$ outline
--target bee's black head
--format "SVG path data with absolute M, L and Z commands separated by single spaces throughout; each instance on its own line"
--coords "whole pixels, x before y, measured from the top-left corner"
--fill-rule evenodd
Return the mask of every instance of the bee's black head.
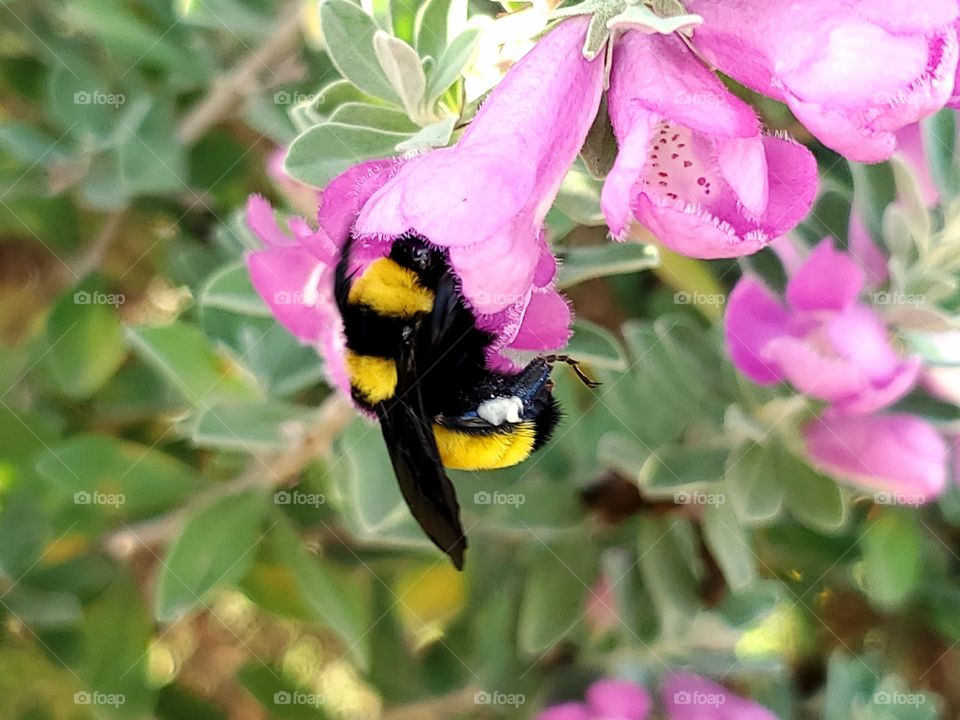
M 394 241 L 390 254 L 390 258 L 399 265 L 414 271 L 418 276 L 425 287 L 434 288 L 441 277 L 448 267 L 448 263 L 445 251 L 430 245 L 425 239 L 413 234 L 407 234 Z

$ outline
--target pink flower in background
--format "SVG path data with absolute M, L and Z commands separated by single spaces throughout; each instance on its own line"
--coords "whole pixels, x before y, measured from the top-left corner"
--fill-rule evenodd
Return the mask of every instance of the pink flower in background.
M 678 673 L 665 678 L 661 688 L 664 707 L 670 720 L 776 720 L 776 716 L 761 705 L 732 693 L 724 687 L 705 678 L 691 673 Z M 644 720 L 651 712 L 652 701 L 646 690 L 635 683 L 619 680 L 600 680 L 589 687 L 584 702 L 571 702 L 551 707 L 538 714 L 536 720 Z
M 828 415 L 811 422 L 803 429 L 808 452 L 819 469 L 869 491 L 890 493 L 888 503 L 919 504 L 936 499 L 947 487 L 947 449 L 945 441 L 930 423 L 919 417 L 903 414 L 846 417 Z
M 548 708 L 537 715 L 537 720 L 646 720 L 651 708 L 651 699 L 644 688 L 630 681 L 605 679 L 596 682 L 587 689 L 585 702 L 570 702 Z
M 299 213 L 308 216 L 314 215 L 321 194 L 312 187 L 291 178 L 284 168 L 284 160 L 287 150 L 283 148 L 278 148 L 270 154 L 267 164 L 267 174 L 275 187 L 289 207 Z
M 763 134 L 755 111 L 736 97 L 675 36 L 647 35 L 631 30 L 623 34 L 614 49 L 609 98 L 610 117 L 620 148 L 615 164 L 604 185 L 601 203 L 612 233 L 624 234 L 632 216 L 673 251 L 700 258 L 734 257 L 754 253 L 801 221 L 813 203 L 817 186 L 817 164 L 807 149 L 787 139 Z
M 701 676 L 689 673 L 678 673 L 665 680 L 661 690 L 668 717 L 672 720 L 777 720 L 777 716 L 763 706 L 729 691 L 724 687 Z
M 896 155 L 907 167 L 911 172 L 918 185 L 924 203 L 929 207 L 937 205 L 939 201 L 939 191 L 929 169 L 923 144 L 921 124 L 915 123 L 900 130 L 897 134 L 897 151 Z
M 603 62 L 586 62 L 580 53 L 586 30 L 586 19 L 578 18 L 560 24 L 509 71 L 456 145 L 408 159 L 388 159 L 360 164 L 339 176 L 324 190 L 317 217 L 319 229 L 312 233 L 302 219 L 291 220 L 292 238 L 278 230 L 269 207 L 261 198 L 251 198 L 247 221 L 268 247 L 247 258 L 252 282 L 280 322 L 302 341 L 317 345 L 325 355 L 332 380 L 344 389 L 342 323 L 332 304 L 332 271 L 347 237 L 354 237 L 352 270 L 359 270 L 389 252 L 394 240 L 413 233 L 446 250 L 465 299 L 477 316 L 478 325 L 497 336 L 491 351 L 491 365 L 509 364 L 498 352 L 504 348 L 537 351 L 562 347 L 569 337 L 571 314 L 566 302 L 553 286 L 556 264 L 543 233 L 544 218 L 587 133 L 598 108 L 602 86 Z
M 957 0 L 805 0 L 686 0 L 686 10 L 701 15 L 705 22 L 695 31 L 694 44 L 718 69 L 754 90 L 786 103 L 798 119 L 826 145 L 857 162 L 876 162 L 888 158 L 896 148 L 896 131 L 940 110 L 952 97 L 958 62 L 957 18 L 959 13 Z
M 909 392 L 916 384 L 920 367 L 920 358 L 903 359 L 893 347 L 883 320 L 871 307 L 857 300 L 865 284 L 865 272 L 851 257 L 834 249 L 832 241 L 828 239 L 820 243 L 788 283 L 785 304 L 758 280 L 748 276 L 739 282 L 730 297 L 725 324 L 727 345 L 738 369 L 753 381 L 765 385 L 788 381 L 801 393 L 830 403 L 832 412 L 840 414 L 866 414 L 891 405 Z

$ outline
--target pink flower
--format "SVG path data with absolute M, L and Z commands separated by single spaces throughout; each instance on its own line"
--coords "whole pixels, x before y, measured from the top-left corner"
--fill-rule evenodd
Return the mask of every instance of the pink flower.
M 891 345 L 885 323 L 872 308 L 857 301 L 865 282 L 864 270 L 849 256 L 835 250 L 829 238 L 818 245 L 788 283 L 785 305 L 760 282 L 752 277 L 742 279 L 731 294 L 725 324 L 727 345 L 737 368 L 755 382 L 766 385 L 788 381 L 800 392 L 831 404 L 832 412 L 842 414 L 865 414 L 891 405 L 909 392 L 916 383 L 920 367 L 920 358 L 902 359 Z
M 897 133 L 897 156 L 911 172 L 918 185 L 924 203 L 929 207 L 934 207 L 940 202 L 939 190 L 933 178 L 927 163 L 920 124 L 916 123 L 905 127 Z
M 757 91 L 786 103 L 797 117 L 821 142 L 857 162 L 876 162 L 888 158 L 896 147 L 896 131 L 937 111 L 951 99 L 958 63 L 957 0 L 804 0 L 686 0 L 686 9 L 703 17 L 704 23 L 695 30 L 694 45 L 721 71 Z
M 279 230 L 265 201 L 251 197 L 248 222 L 267 247 L 247 258 L 252 281 L 279 321 L 303 342 L 317 345 L 326 358 L 332 381 L 345 390 L 342 325 L 332 301 L 332 269 L 347 238 L 354 237 L 351 271 L 359 270 L 388 253 L 394 241 L 414 234 L 447 251 L 464 298 L 477 317 L 478 325 L 496 335 L 490 358 L 492 366 L 510 366 L 498 352 L 504 348 L 538 351 L 561 347 L 569 338 L 571 314 L 565 299 L 552 287 L 557 264 L 545 240 L 543 222 L 562 180 L 582 144 L 598 108 L 602 86 L 603 62 L 586 62 L 580 53 L 586 30 L 586 19 L 578 18 L 560 24 L 512 68 L 486 102 L 456 146 L 405 159 L 388 159 L 360 164 L 339 176 L 324 190 L 318 214 L 319 229 L 312 233 L 302 219 L 291 220 L 293 239 Z
M 689 673 L 678 673 L 667 679 L 662 686 L 662 697 L 670 720 L 778 720 L 772 712 L 759 704 L 735 694 L 720 685 L 700 676 Z
M 603 61 L 586 62 L 580 53 L 586 30 L 586 18 L 577 18 L 561 23 L 516 64 L 490 96 L 457 145 L 406 161 L 361 209 L 354 231 L 360 239 L 361 251 L 369 257 L 384 253 L 392 239 L 411 231 L 448 250 L 451 263 L 460 278 L 462 294 L 479 317 L 481 325 L 502 335 L 507 344 L 527 350 L 561 347 L 568 338 L 570 313 L 563 299 L 549 287 L 556 267 L 543 236 L 543 221 L 574 158 L 581 147 L 599 105 L 602 88 Z
M 807 149 L 787 139 L 764 135 L 754 110 L 730 93 L 719 79 L 703 65 L 676 36 L 646 35 L 634 30 L 625 32 L 615 45 L 609 95 L 610 119 L 621 149 L 603 188 L 602 206 L 612 233 L 623 235 L 633 217 L 673 251 L 702 258 L 734 257 L 754 253 L 794 226 L 809 212 L 818 186 L 816 161 Z
M 869 490 L 891 493 L 893 502 L 917 504 L 936 499 L 946 488 L 947 448 L 942 437 L 930 423 L 921 418 L 904 414 L 850 417 L 828 416 L 813 421 L 804 428 L 807 450 L 816 466 L 832 475 Z
M 604 679 L 596 682 L 588 688 L 585 703 L 572 702 L 550 707 L 537 715 L 537 720 L 645 720 L 651 710 L 651 699 L 644 688 L 629 681 Z

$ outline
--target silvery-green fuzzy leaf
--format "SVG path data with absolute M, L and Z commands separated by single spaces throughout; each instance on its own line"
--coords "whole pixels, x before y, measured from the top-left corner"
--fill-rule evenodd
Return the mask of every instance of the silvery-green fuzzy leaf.
M 403 41 L 382 31 L 377 31 L 374 35 L 373 40 L 376 56 L 381 68 L 400 100 L 408 115 L 420 125 L 424 117 L 423 111 L 426 88 L 426 78 L 417 52 Z
M 428 74 L 428 84 L 426 94 L 428 105 L 432 105 L 457 79 L 473 54 L 480 36 L 479 28 L 469 27 L 462 32 L 445 48 Z
M 289 149 L 285 161 L 285 170 L 291 177 L 314 187 L 322 188 L 338 175 L 354 165 L 368 159 L 389 157 L 395 154 L 395 147 L 410 136 L 402 133 L 386 132 L 372 128 L 328 122 L 309 129 L 294 140 Z
M 347 0 L 323 0 L 320 7 L 321 23 L 324 37 L 331 60 L 341 74 L 363 92 L 393 102 L 400 102 L 400 98 L 382 68 L 374 51 L 374 36 L 379 31 L 374 20 L 360 8 Z
M 414 135 L 396 146 L 396 150 L 401 153 L 421 151 L 439 147 L 444 147 L 449 144 L 457 118 L 450 116 L 439 121 L 426 126 Z

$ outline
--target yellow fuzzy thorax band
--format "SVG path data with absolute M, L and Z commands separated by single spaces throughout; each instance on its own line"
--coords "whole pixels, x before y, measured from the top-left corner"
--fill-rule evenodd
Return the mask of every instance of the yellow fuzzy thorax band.
M 521 422 L 511 428 L 509 432 L 480 435 L 467 434 L 435 424 L 433 428 L 442 463 L 447 468 L 458 470 L 489 470 L 510 467 L 523 461 L 532 453 L 535 440 L 535 428 L 532 422 Z
M 376 259 L 353 284 L 349 292 L 348 303 L 365 306 L 382 315 L 394 317 L 411 317 L 417 314 L 431 311 L 434 301 L 434 293 L 421 285 L 415 272 L 399 265 L 388 257 Z
M 351 351 L 347 351 L 346 358 L 347 369 L 352 388 L 360 394 L 368 402 L 373 405 L 388 399 L 394 395 L 397 382 L 397 370 L 395 362 L 389 359 L 363 355 L 359 355 Z

